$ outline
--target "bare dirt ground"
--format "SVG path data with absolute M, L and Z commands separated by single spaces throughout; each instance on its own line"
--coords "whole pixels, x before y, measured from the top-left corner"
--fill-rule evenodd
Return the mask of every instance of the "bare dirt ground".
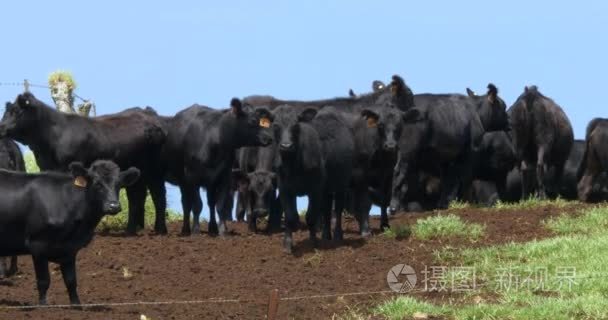
M 448 246 L 455 248 L 486 246 L 514 241 L 521 242 L 552 236 L 542 225 L 542 221 L 561 212 L 574 212 L 573 208 L 559 209 L 550 206 L 525 210 L 485 210 L 473 208 L 451 211 L 466 221 L 487 225 L 485 235 L 474 242 L 464 239 L 419 240 L 412 237 L 398 240 L 382 236 L 377 229 L 374 236 L 363 240 L 357 233 L 357 225 L 353 219 L 346 218 L 345 240 L 341 243 L 322 242 L 320 248 L 314 250 L 306 240 L 307 232 L 302 231 L 297 234 L 297 248 L 295 256 L 286 255 L 281 248 L 282 235 L 250 234 L 244 224 L 230 223 L 232 235 L 224 239 L 203 234 L 189 237 L 179 236 L 180 224 L 170 225 L 170 236 L 157 236 L 144 232 L 136 237 L 125 237 L 120 234 L 101 234 L 96 236 L 92 244 L 80 252 L 77 264 L 80 297 L 83 303 L 98 303 L 190 301 L 195 303 L 148 304 L 87 307 L 82 310 L 66 309 L 6 309 L 35 304 L 37 296 L 31 258 L 22 256 L 19 263 L 20 271 L 16 278 L 0 281 L 0 319 L 140 319 L 141 313 L 152 319 L 265 319 L 269 292 L 278 288 L 281 299 L 278 314 L 278 319 L 330 319 L 337 314 L 343 314 L 351 308 L 365 308 L 395 296 L 391 293 L 349 295 L 347 293 L 388 291 L 386 274 L 393 265 L 404 263 L 410 265 L 418 272 L 434 264 L 433 252 Z M 67 304 L 68 299 L 58 266 L 52 265 L 52 282 L 49 294 L 49 304 Z M 417 220 L 437 213 L 400 214 L 391 217 L 391 225 L 413 224 Z M 435 302 L 460 299 L 452 294 L 419 292 L 410 294 Z M 379 221 L 374 218 L 371 226 L 378 227 Z

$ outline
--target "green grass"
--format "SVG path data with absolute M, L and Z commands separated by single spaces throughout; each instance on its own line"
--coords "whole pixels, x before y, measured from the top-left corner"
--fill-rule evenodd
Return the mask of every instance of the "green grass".
M 460 200 L 455 200 L 451 202 L 450 203 L 448 207 L 450 209 L 464 209 L 472 207 L 470 206 L 472 205 L 468 202 L 467 202 Z
M 396 225 L 392 225 L 389 229 L 386 229 L 383 233 L 384 236 L 388 238 L 400 240 L 400 239 L 404 239 L 408 238 L 411 234 L 412 233 L 411 229 L 408 225 L 404 224 L 400 224 Z
M 459 217 L 453 214 L 448 214 L 446 215 L 441 214 L 423 219 L 419 219 L 412 228 L 412 232 L 415 237 L 422 240 L 437 238 L 454 237 L 465 237 L 473 240 L 478 238 L 483 235 L 485 227 L 479 224 L 472 224 L 466 223 Z
M 114 216 L 108 216 L 104 217 L 96 229 L 102 231 L 122 231 L 126 228 L 128 216 L 128 203 L 125 190 L 124 189 L 120 191 L 120 202 L 123 209 L 120 213 Z M 154 225 L 155 217 L 155 212 L 153 203 L 149 195 L 146 197 L 145 208 L 145 225 L 148 227 Z M 26 171 L 30 173 L 35 173 L 40 171 L 32 152 L 30 150 L 24 154 L 24 159 L 26 167 Z M 177 221 L 182 219 L 182 215 L 170 209 L 167 209 L 167 222 Z
M 499 209 L 505 209 L 516 210 L 527 209 L 536 207 L 549 206 L 553 206 L 558 208 L 562 208 L 573 205 L 579 203 L 575 201 L 568 201 L 559 197 L 555 199 L 549 200 L 541 200 L 535 197 L 530 197 L 530 198 L 522 200 L 513 203 L 498 201 L 494 207 L 494 208 Z
M 608 230 L 608 207 L 597 206 L 582 211 L 580 215 L 575 217 L 563 213 L 560 217 L 550 219 L 545 222 L 545 227 L 558 234 L 573 234 L 577 233 L 584 234 L 589 234 L 605 232 Z
M 575 217 L 565 215 L 546 221 L 545 226 L 560 235 L 558 237 L 525 243 L 511 244 L 475 249 L 452 250 L 448 249 L 436 254 L 437 265 L 452 266 L 466 266 L 475 268 L 479 290 L 471 294 L 497 296 L 498 301 L 488 302 L 435 305 L 409 297 L 400 297 L 389 301 L 369 311 L 390 319 L 400 319 L 412 317 L 415 312 L 451 319 L 608 319 L 608 254 L 605 254 L 608 247 L 608 207 L 593 207 L 585 210 Z M 536 275 L 547 275 L 542 281 L 532 277 L 531 285 L 515 285 L 517 279 L 526 279 L 532 275 L 529 271 L 537 271 Z M 562 278 L 557 274 L 563 268 L 571 268 L 575 272 Z M 511 285 L 507 287 L 504 275 L 509 275 L 512 279 Z M 570 288 L 567 284 L 570 280 L 575 281 Z

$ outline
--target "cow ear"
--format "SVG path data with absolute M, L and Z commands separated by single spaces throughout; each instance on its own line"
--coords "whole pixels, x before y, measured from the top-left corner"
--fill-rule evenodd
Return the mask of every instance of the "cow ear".
M 352 89 L 349 89 L 349 93 L 348 91 L 349 97 L 354 98 L 356 97 L 356 95 Z
M 424 120 L 424 114 L 419 109 L 413 108 L 403 113 L 403 121 L 407 123 L 409 123 L 416 122 Z
M 401 94 L 406 86 L 404 81 L 401 77 L 397 75 L 393 75 L 391 83 L 391 92 L 393 96 L 397 96 Z
M 467 87 L 466 90 L 468 96 L 471 97 L 475 97 L 476 95 L 474 91 Z
M 232 172 L 232 177 L 233 181 L 232 185 L 234 189 L 240 192 L 245 192 L 250 182 L 249 176 L 245 173 L 239 169 L 233 169 Z
M 134 167 L 130 167 L 130 168 L 126 170 L 119 173 L 119 178 L 121 186 L 126 187 L 130 186 L 137 182 L 140 176 L 140 170 Z
M 376 92 L 384 89 L 386 86 L 383 82 L 379 80 L 376 80 L 372 82 L 372 88 L 373 92 Z
M 32 100 L 36 98 L 31 93 L 27 92 L 19 95 L 18 96 L 16 100 L 17 104 L 22 107 L 27 107 L 31 106 L 33 101 Z
M 273 115 L 267 108 L 261 107 L 255 109 L 255 113 L 259 120 L 259 126 L 265 128 L 269 128 L 271 124 L 274 120 L 274 116 Z
M 497 88 L 494 84 L 490 83 L 489 83 L 487 87 L 488 89 L 487 95 L 488 101 L 492 104 L 496 101 L 498 93 L 498 89 Z
M 241 101 L 237 98 L 232 98 L 231 102 L 230 103 L 231 111 L 235 116 L 239 117 L 244 115 L 243 107 Z
M 88 171 L 81 162 L 73 162 L 69 164 L 69 169 L 73 177 L 87 177 L 88 175 Z
M 301 112 L 300 113 L 298 116 L 298 121 L 301 122 L 309 122 L 316 116 L 317 112 L 317 110 L 313 108 L 307 108 Z
M 362 118 L 363 116 L 367 121 L 367 127 L 370 128 L 376 128 L 379 120 L 379 115 L 373 111 L 372 111 L 368 109 L 365 109 L 361 111 Z

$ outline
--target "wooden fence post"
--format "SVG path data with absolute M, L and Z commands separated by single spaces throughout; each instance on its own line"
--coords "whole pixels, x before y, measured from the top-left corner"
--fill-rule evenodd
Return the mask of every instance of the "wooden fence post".
M 274 289 L 270 291 L 267 318 L 269 320 L 275 320 L 277 315 L 278 310 L 279 296 L 278 289 Z

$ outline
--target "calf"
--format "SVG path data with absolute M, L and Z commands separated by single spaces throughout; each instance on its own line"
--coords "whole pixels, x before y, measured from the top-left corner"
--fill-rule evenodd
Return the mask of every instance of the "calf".
M 31 255 L 33 259 L 40 304 L 46 304 L 50 278 L 48 262 L 59 263 L 71 304 L 80 304 L 77 289 L 75 260 L 79 250 L 89 244 L 93 237 L 95 228 L 104 215 L 120 213 L 119 188 L 131 185 L 139 178 L 139 170 L 133 167 L 121 172 L 115 163 L 105 160 L 97 160 L 87 169 L 79 161 L 69 164 L 70 174 L 51 172 L 29 174 L 0 170 L 0 256 L 21 255 Z
M 512 130 L 513 142 L 522 174 L 522 197 L 527 198 L 533 190 L 533 166 L 536 166 L 536 189 L 538 197 L 542 199 L 546 198 L 545 174 L 548 168 L 552 166 L 555 168 L 554 181 L 560 181 L 564 167 L 574 140 L 572 128 L 569 120 L 559 105 L 539 92 L 536 86 L 526 87 L 524 91 L 509 110 Z
M 272 122 L 272 114 L 266 108 L 259 108 L 252 112 L 244 110 L 239 99 L 233 98 L 228 110 L 217 110 L 198 105 L 194 105 L 178 113 L 172 119 L 165 119 L 167 130 L 167 141 L 163 150 L 163 162 L 167 167 L 167 180 L 180 187 L 184 217 L 182 234 L 200 233 L 199 219 L 202 208 L 198 188 L 205 187 L 210 216 L 209 233 L 223 236 L 226 231 L 225 221 L 230 213 L 232 177 L 231 173 L 235 157 L 236 149 L 248 146 L 266 146 L 272 143 L 272 133 L 269 127 Z M 215 217 L 216 207 L 219 212 L 219 227 Z M 192 229 L 190 222 L 190 211 L 194 219 Z
M 11 140 L 7 139 L 0 139 L 0 169 L 5 169 L 14 171 L 25 172 L 25 165 L 23 156 L 17 144 Z M 0 258 L 0 278 L 5 277 L 9 277 L 17 272 L 17 256 L 13 256 L 10 258 Z
M 155 232 L 162 234 L 167 232 L 165 222 L 166 210 L 165 188 L 160 160 L 160 151 L 165 138 L 165 133 L 157 116 L 148 109 L 132 108 L 120 113 L 92 118 L 88 118 L 73 114 L 66 114 L 58 111 L 35 98 L 31 93 L 19 94 L 14 103 L 8 103 L 0 125 L 0 137 L 7 136 L 30 147 L 41 170 L 52 170 L 67 171 L 69 164 L 75 160 L 88 165 L 97 159 L 110 159 L 123 168 L 134 166 L 141 170 L 142 178 L 134 185 L 126 189 L 129 202 L 129 217 L 126 231 L 130 234 L 134 234 L 138 226 L 143 228 L 144 208 L 147 186 L 150 191 L 156 209 Z
M 245 213 L 247 213 L 247 219 L 250 231 L 257 232 L 257 219 L 264 216 L 269 215 L 267 231 L 277 230 L 280 226 L 280 209 L 279 200 L 276 195 L 277 185 L 276 173 L 274 171 L 274 159 L 276 151 L 276 146 L 272 145 L 265 147 L 251 147 L 241 148 L 238 153 L 239 159 L 239 164 L 238 169 L 233 172 L 235 176 L 238 193 L 237 202 L 237 219 L 243 222 Z

